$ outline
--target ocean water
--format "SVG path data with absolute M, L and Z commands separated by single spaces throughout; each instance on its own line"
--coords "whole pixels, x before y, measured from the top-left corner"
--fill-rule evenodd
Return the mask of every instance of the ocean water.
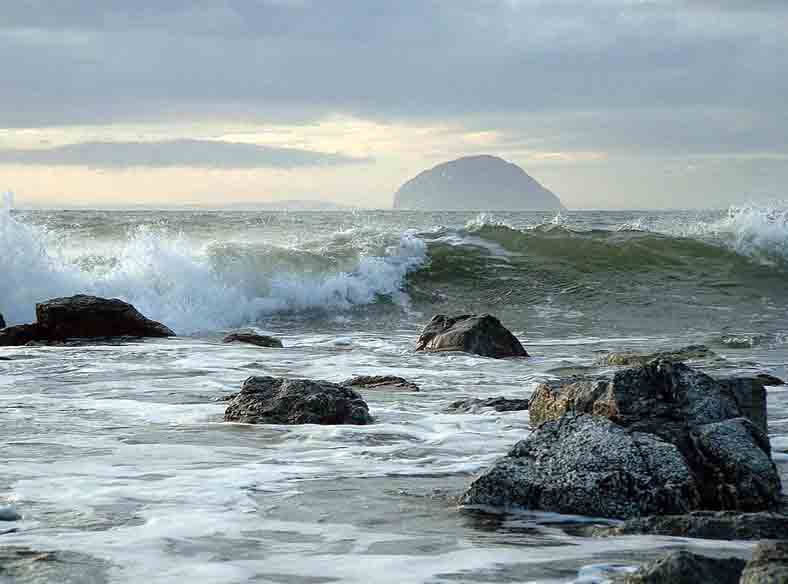
M 137 342 L 0 349 L 0 401 L 0 514 L 20 514 L 20 521 L 0 521 L 0 582 L 57 582 L 324 583 L 598 582 L 675 547 L 700 548 L 711 554 L 747 556 L 752 544 L 641 536 L 600 539 L 577 537 L 567 526 L 592 519 L 528 512 L 498 516 L 458 508 L 455 501 L 473 477 L 529 432 L 528 412 L 444 414 L 447 404 L 464 397 L 528 397 L 539 382 L 593 367 L 605 351 L 671 349 L 702 342 L 721 358 L 696 364 L 712 373 L 768 372 L 788 376 L 788 208 L 744 206 L 725 211 L 513 213 L 503 214 L 393 212 L 13 211 L 8 203 L 0 214 L 0 310 L 11 325 L 33 320 L 35 301 L 82 292 L 122 298 L 180 333 L 178 338 Z M 376 422 L 368 427 L 252 426 L 224 423 L 221 399 L 254 373 L 340 381 L 356 374 L 397 374 L 421 385 L 421 393 L 363 392 Z M 521 339 L 533 358 L 501 361 L 460 354 L 419 355 L 412 350 L 421 327 L 435 313 L 494 312 Z M 769 390 L 769 418 L 772 446 L 784 483 L 788 485 L 788 386 Z M 286 344 L 280 351 L 220 343 L 223 334 L 240 326 L 276 335 Z M 47 561 L 1 561 L 15 549 L 55 553 Z

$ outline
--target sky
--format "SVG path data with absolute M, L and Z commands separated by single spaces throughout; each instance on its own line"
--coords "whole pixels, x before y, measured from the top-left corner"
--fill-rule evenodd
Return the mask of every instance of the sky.
M 317 199 L 367 207 L 390 207 L 395 189 L 421 170 L 466 154 L 495 154 L 518 164 L 573 208 L 717 208 L 750 201 L 785 200 L 788 171 L 788 0 L 133 0 L 16 0 L 0 4 L 0 190 L 14 191 L 20 204 L 36 206 L 221 205 L 290 199 Z

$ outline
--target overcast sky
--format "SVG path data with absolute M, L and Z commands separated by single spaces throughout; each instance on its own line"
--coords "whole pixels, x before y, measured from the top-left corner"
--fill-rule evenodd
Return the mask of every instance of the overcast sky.
M 16 0 L 0 4 L 0 190 L 13 190 L 25 204 L 102 205 L 196 203 L 209 204 L 286 199 L 318 199 L 380 207 L 390 206 L 393 192 L 413 174 L 440 162 L 467 154 L 494 153 L 518 164 L 575 208 L 721 207 L 750 200 L 784 199 L 788 175 L 788 0 L 307 0 Z

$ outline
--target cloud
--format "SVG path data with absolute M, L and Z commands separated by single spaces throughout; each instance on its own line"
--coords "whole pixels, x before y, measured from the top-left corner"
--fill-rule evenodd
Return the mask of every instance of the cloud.
M 360 163 L 369 160 L 337 154 L 298 149 L 269 147 L 252 144 L 207 140 L 179 139 L 153 142 L 122 142 L 100 141 L 78 143 L 43 149 L 22 149 L 8 148 L 0 149 L 0 164 L 13 165 L 80 166 L 103 169 L 124 169 L 137 167 L 158 168 L 248 169 L 266 168 L 287 169 L 302 167 L 333 166 Z

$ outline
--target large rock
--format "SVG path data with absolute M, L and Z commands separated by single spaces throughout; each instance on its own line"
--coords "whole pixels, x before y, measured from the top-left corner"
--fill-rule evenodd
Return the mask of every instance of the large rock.
M 359 394 L 350 388 L 323 381 L 266 377 L 250 377 L 244 383 L 241 391 L 230 399 L 224 417 L 225 421 L 234 421 L 246 423 L 283 424 L 349 424 L 364 425 L 372 422 L 367 405 Z
M 693 475 L 677 448 L 651 434 L 629 431 L 603 418 L 589 415 L 568 416 L 543 424 L 526 439 L 516 444 L 509 453 L 473 482 L 461 499 L 461 504 L 509 508 L 514 507 L 563 513 L 618 518 L 628 518 L 641 515 L 683 513 L 699 506 L 700 498 Z
M 712 558 L 692 553 L 684 550 L 671 552 L 666 556 L 646 564 L 634 573 L 625 577 L 623 582 L 627 584 L 738 584 L 746 562 L 738 558 Z
M 357 389 L 376 390 L 399 391 L 405 391 L 416 392 L 420 391 L 418 385 L 403 378 L 398 376 L 388 375 L 359 375 L 342 382 L 341 385 Z
M 618 371 L 610 381 L 605 381 L 574 378 L 562 383 L 540 384 L 532 397 L 529 414 L 531 423 L 534 427 L 567 414 L 588 413 L 607 418 L 619 425 L 634 431 L 653 434 L 677 446 L 693 471 L 701 491 L 703 509 L 753 511 L 772 509 L 778 504 L 781 493 L 780 479 L 770 456 L 768 436 L 752 422 L 744 418 L 732 388 L 681 363 L 658 360 L 641 367 Z
M 239 332 L 228 334 L 223 340 L 224 343 L 231 343 L 236 342 L 250 344 L 266 348 L 283 348 L 283 344 L 281 340 L 277 338 L 246 331 L 239 331 Z
M 772 542 L 761 542 L 755 548 L 752 555 L 743 572 L 740 582 L 742 584 L 788 584 L 788 541 L 774 541 Z
M 474 398 L 459 400 L 451 403 L 446 410 L 449 413 L 477 413 L 487 409 L 491 409 L 498 412 L 507 412 L 528 410 L 529 404 L 529 399 L 523 399 L 500 397 L 494 397 L 490 398 Z
M 92 338 L 133 337 L 162 337 L 175 336 L 174 332 L 162 324 L 147 318 L 137 311 L 135 307 L 118 299 L 108 299 L 83 295 L 52 299 L 36 305 L 37 323 L 9 327 L 0 331 L 0 346 L 18 346 L 33 342 L 59 342 L 68 339 Z
M 594 527 L 584 531 L 589 535 L 600 536 L 635 535 L 643 534 L 676 537 L 731 540 L 788 539 L 788 515 L 770 512 L 742 513 L 728 511 L 708 512 L 699 511 L 681 515 L 664 515 L 640 517 L 630 519 L 618 526 Z
M 441 164 L 423 172 L 402 185 L 394 196 L 394 209 L 449 210 L 562 210 L 563 206 L 557 196 L 548 190 L 531 177 L 521 168 L 498 157 L 487 155 L 475 155 L 461 158 Z
M 134 306 L 118 299 L 109 299 L 84 295 L 77 295 L 72 297 L 56 298 L 36 305 L 37 323 L 47 331 L 49 340 L 72 338 L 116 337 L 120 336 L 147 337 L 163 337 L 174 336 L 174 332 L 162 324 L 151 320 L 142 315 Z
M 450 317 L 443 315 L 435 315 L 421 333 L 417 343 L 417 351 L 460 351 L 493 358 L 524 357 L 529 355 L 518 340 L 509 330 L 505 328 L 497 318 L 488 314 L 481 315 L 465 315 Z

